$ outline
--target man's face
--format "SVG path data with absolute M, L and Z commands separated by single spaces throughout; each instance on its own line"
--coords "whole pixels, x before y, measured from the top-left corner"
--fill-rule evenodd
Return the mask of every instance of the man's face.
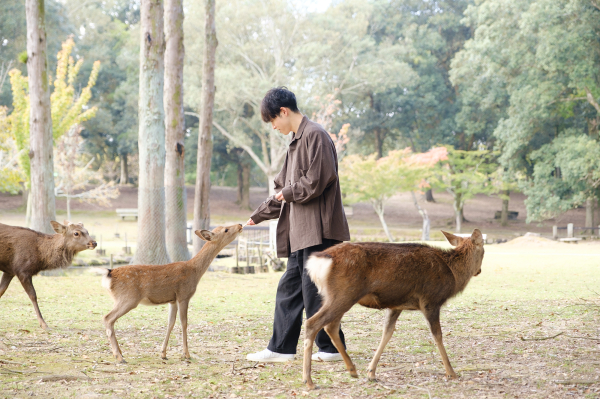
M 288 108 L 282 107 L 279 115 L 274 118 L 271 122 L 273 129 L 280 131 L 281 134 L 288 135 L 292 131 L 292 127 L 291 120 L 290 116 L 291 112 Z

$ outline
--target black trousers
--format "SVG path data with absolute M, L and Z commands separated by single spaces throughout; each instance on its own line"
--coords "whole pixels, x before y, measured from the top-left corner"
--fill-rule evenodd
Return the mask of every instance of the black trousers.
M 304 267 L 310 254 L 324 250 L 340 242 L 323 238 L 323 244 L 306 248 L 292 253 L 288 260 L 287 269 L 281 278 L 277 289 L 273 330 L 273 334 L 268 346 L 271 351 L 284 354 L 295 354 L 301 331 L 303 310 L 306 310 L 306 318 L 308 319 L 316 313 L 321 308 L 321 300 L 317 288 L 308 275 Z M 318 334 L 315 341 L 321 352 L 338 353 L 326 332 L 322 329 Z M 345 348 L 345 339 L 340 327 L 340 337 Z

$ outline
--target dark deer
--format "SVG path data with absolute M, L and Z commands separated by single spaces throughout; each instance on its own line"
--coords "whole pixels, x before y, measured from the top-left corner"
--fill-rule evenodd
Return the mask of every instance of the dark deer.
M 200 251 L 191 260 L 176 262 L 164 265 L 132 265 L 119 267 L 113 270 L 103 269 L 104 275 L 102 285 L 108 289 L 114 300 L 114 307 L 104 318 L 106 333 L 111 345 L 112 351 L 118 362 L 125 363 L 114 332 L 114 325 L 117 320 L 140 304 L 149 305 L 169 304 L 169 310 L 167 334 L 162 347 L 162 358 L 166 360 L 166 351 L 170 335 L 176 319 L 177 312 L 179 309 L 183 341 L 183 354 L 186 359 L 190 358 L 187 341 L 187 315 L 189 302 L 195 293 L 200 280 L 218 253 L 242 232 L 243 226 L 239 224 L 228 227 L 217 227 L 212 232 L 207 230 L 196 230 L 195 234 L 206 242 Z
M 77 253 L 86 249 L 94 249 L 97 244 L 90 237 L 82 223 L 75 224 L 65 221 L 64 225 L 52 220 L 51 225 L 57 234 L 49 235 L 26 228 L 0 224 L 0 269 L 3 273 L 0 283 L 0 298 L 4 294 L 13 278 L 17 276 L 32 303 L 40 325 L 44 329 L 49 329 L 42 316 L 38 305 L 36 292 L 32 283 L 32 277 L 41 271 L 68 267 Z
M 342 317 L 356 303 L 375 309 L 387 309 L 381 342 L 368 368 L 368 379 L 374 380 L 378 361 L 395 328 L 396 321 L 403 310 L 418 310 L 423 313 L 429 325 L 435 342 L 441 355 L 447 376 L 453 378 L 457 377 L 448 359 L 442 340 L 442 333 L 439 319 L 440 309 L 446 301 L 464 290 L 470 279 L 480 273 L 484 253 L 482 233 L 476 228 L 470 238 L 461 238 L 449 233 L 443 232 L 450 244 L 457 248 L 446 250 L 423 244 L 355 243 L 344 243 L 312 255 L 306 266 L 309 275 L 316 285 L 323 300 L 321 309 L 306 322 L 304 347 L 303 380 L 309 389 L 316 387 L 311 378 L 311 358 L 313 343 L 318 332 L 324 328 L 341 354 L 352 377 L 358 377 L 355 367 L 340 340 L 339 328 Z

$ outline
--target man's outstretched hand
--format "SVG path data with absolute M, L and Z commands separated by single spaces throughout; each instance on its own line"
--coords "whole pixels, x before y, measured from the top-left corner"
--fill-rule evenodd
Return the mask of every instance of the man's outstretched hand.
M 254 221 L 250 218 L 246 223 L 246 226 L 253 226 L 255 225 Z

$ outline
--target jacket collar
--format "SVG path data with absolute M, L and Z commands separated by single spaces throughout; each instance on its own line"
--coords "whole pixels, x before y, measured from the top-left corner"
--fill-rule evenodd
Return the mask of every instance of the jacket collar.
M 297 132 L 295 133 L 293 139 L 292 137 L 292 142 L 296 140 L 299 140 L 302 136 L 305 128 L 309 120 L 306 116 L 303 116 L 303 118 L 300 124 Z

